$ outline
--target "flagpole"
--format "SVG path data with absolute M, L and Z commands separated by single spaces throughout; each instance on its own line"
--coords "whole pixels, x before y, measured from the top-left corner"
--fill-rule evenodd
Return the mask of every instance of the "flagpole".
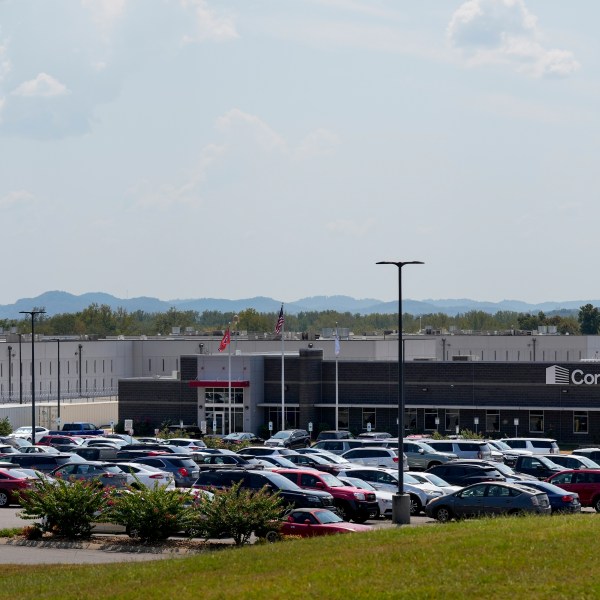
M 284 369 L 284 335 L 285 325 L 286 324 L 282 323 L 281 332 L 281 401 L 282 419 L 281 430 L 285 430 L 285 387 L 284 380 L 285 382 Z
M 336 321 L 336 331 L 334 343 L 335 361 L 335 431 L 338 431 L 339 423 L 339 392 L 338 365 L 339 343 L 338 325 Z
M 228 433 L 232 433 L 232 413 L 231 380 L 231 342 L 228 345 L 228 390 L 229 396 L 228 411 L 229 425 L 228 429 L 229 429 Z M 229 336 L 231 335 L 231 322 L 228 326 Z

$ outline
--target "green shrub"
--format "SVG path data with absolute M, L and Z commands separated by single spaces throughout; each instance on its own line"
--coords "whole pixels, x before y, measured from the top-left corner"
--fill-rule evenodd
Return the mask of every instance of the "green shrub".
M 232 537 L 236 545 L 241 546 L 248 542 L 253 532 L 262 533 L 273 529 L 273 523 L 279 521 L 283 510 L 282 500 L 278 494 L 271 494 L 264 488 L 257 492 L 241 488 L 239 483 L 226 490 L 215 490 L 212 499 L 204 496 L 199 496 L 188 516 L 186 528 L 191 535 L 212 538 Z
M 98 487 L 95 483 L 75 480 L 69 482 L 59 479 L 52 483 L 41 479 L 36 482 L 35 486 L 20 495 L 20 501 L 23 509 L 19 516 L 25 519 L 42 519 L 41 530 L 50 532 L 71 539 L 90 536 L 92 528 L 92 523 L 97 520 L 97 515 L 106 508 L 110 494 L 106 489 Z
M 4 417 L 4 418 L 0 420 L 0 435 L 5 436 L 6 436 L 12 433 L 13 429 L 8 417 Z
M 191 493 L 160 487 L 148 488 L 144 486 L 140 490 L 115 494 L 101 518 L 102 522 L 108 522 L 124 526 L 131 537 L 138 538 L 145 542 L 150 542 L 164 540 L 184 529 L 184 518 L 192 501 Z

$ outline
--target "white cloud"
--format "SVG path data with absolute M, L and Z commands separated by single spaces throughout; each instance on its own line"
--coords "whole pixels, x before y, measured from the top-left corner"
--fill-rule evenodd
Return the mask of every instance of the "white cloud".
M 3 80 L 11 70 L 11 63 L 8 57 L 7 50 L 7 44 L 0 44 L 0 82 L 4 81 Z
M 335 133 L 325 129 L 317 129 L 306 136 L 302 141 L 296 150 L 297 157 L 302 158 L 311 158 L 317 156 L 329 155 L 333 153 L 335 149 L 340 143 L 339 138 Z
M 206 0 L 181 0 L 182 6 L 186 9 L 190 8 L 195 13 L 195 27 L 196 31 L 193 36 L 184 36 L 183 41 L 186 43 L 206 41 L 227 41 L 239 37 L 232 17 L 229 16 L 217 15 L 214 10 L 209 8 Z
M 286 143 L 284 139 L 268 125 L 258 117 L 244 112 L 239 109 L 233 109 L 217 119 L 216 126 L 217 130 L 227 134 L 235 133 L 235 137 L 244 137 L 252 139 L 260 147 L 267 150 L 273 150 L 277 149 L 282 150 L 286 150 Z
M 106 28 L 112 26 L 123 14 L 125 8 L 126 0 L 82 0 L 81 3 L 83 7 L 91 11 L 93 20 L 102 28 Z
M 12 93 L 14 95 L 28 97 L 49 97 L 62 96 L 70 93 L 67 87 L 52 76 L 42 72 L 38 74 L 36 78 L 32 80 L 26 81 L 19 85 Z
M 541 33 L 537 25 L 537 18 L 529 12 L 523 0 L 467 0 L 455 11 L 447 28 L 447 35 L 452 45 L 466 56 L 470 65 L 497 64 L 507 64 L 512 66 L 518 71 L 537 77 L 565 77 L 578 70 L 580 65 L 571 51 L 548 48 L 542 41 Z
M 7 208 L 24 204 L 32 202 L 34 198 L 33 194 L 25 190 L 16 190 L 7 193 L 0 197 L 0 208 Z

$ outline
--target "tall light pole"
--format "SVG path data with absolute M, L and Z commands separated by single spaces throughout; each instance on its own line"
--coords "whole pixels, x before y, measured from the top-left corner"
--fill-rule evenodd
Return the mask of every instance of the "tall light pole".
M 8 391 L 9 403 L 12 399 L 12 356 L 13 358 L 12 350 L 12 346 L 8 345 Z
M 61 415 L 60 410 L 61 388 L 60 367 L 60 339 L 56 337 L 53 341 L 57 341 L 57 419 L 60 419 Z
M 22 380 L 22 334 L 18 332 L 19 340 L 19 403 L 23 405 Z
M 404 356 L 402 340 L 402 267 L 408 264 L 425 264 L 421 261 L 380 261 L 375 264 L 388 264 L 395 265 L 398 270 L 398 301 L 399 305 L 398 316 L 398 434 L 398 492 L 393 496 L 392 515 L 392 521 L 397 524 L 410 524 L 410 496 L 404 493 L 403 458 L 404 416 Z
M 82 352 L 83 346 L 82 344 L 78 344 L 78 352 L 75 353 L 78 354 L 78 379 L 79 393 L 79 397 L 82 397 Z
M 36 438 L 35 434 L 36 430 L 35 423 L 35 330 L 34 332 L 35 317 L 41 314 L 45 314 L 46 310 L 19 311 L 21 314 L 28 314 L 31 318 L 31 377 L 32 405 L 31 422 L 32 439 L 31 441 L 32 445 L 36 445 Z

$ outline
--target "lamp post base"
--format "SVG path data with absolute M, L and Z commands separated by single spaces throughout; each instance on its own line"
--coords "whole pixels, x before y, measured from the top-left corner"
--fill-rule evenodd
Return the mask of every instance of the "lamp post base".
M 410 524 L 410 495 L 397 493 L 392 496 L 392 522 L 399 525 Z

